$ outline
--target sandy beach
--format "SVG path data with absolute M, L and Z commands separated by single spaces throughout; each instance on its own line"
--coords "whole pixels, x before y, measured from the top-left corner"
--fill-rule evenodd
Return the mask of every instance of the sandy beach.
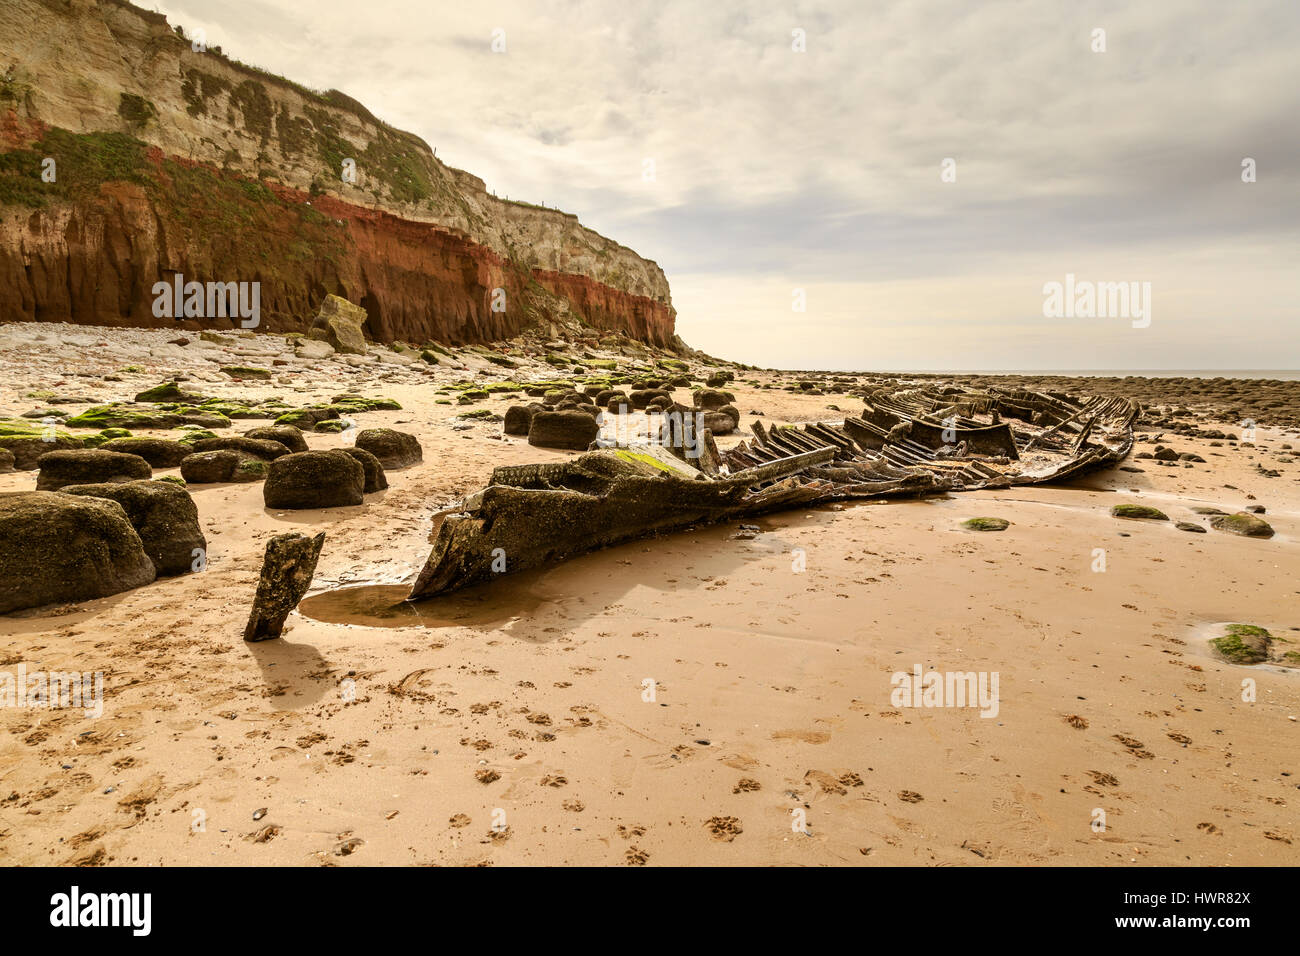
M 1225 622 L 1256 624 L 1300 652 L 1298 383 L 1027 382 L 1024 387 L 1123 390 L 1144 403 L 1135 454 L 1166 445 L 1204 462 L 1139 459 L 1069 484 L 792 510 L 763 517 L 752 537 L 730 523 L 644 539 L 418 605 L 400 603 L 427 554 L 434 516 L 486 482 L 494 466 L 571 458 L 502 434 L 500 422 L 464 418 L 439 387 L 468 378 L 503 380 L 507 374 L 472 350 L 449 350 L 449 365 L 297 360 L 281 335 L 167 345 L 174 332 L 20 324 L 0 326 L 0 410 L 13 417 L 58 397 L 71 414 L 171 379 L 218 397 L 277 396 L 301 405 L 344 391 L 395 398 L 402 409 L 365 412 L 363 426 L 392 426 L 418 436 L 424 461 L 388 472 L 389 487 L 353 507 L 292 511 L 266 508 L 260 483 L 189 485 L 208 544 L 207 568 L 98 600 L 0 616 L 0 669 L 103 671 L 104 713 L 0 707 L 0 861 L 6 864 L 273 865 L 1295 865 L 1299 863 L 1300 665 L 1233 665 L 1213 655 L 1208 641 Z M 250 644 L 241 640 L 268 537 L 288 530 L 327 534 L 311 590 L 279 640 Z M 818 394 L 779 389 L 808 375 L 737 369 L 734 392 L 744 438 L 751 424 L 835 420 L 862 407 L 848 386 Z M 997 708 L 897 706 L 891 676 L 916 669 L 997 674 Z M 1234 512 L 1263 505 L 1273 538 L 1180 531 L 1174 522 L 1206 523 L 1195 506 Z M 232 381 L 218 365 L 270 363 L 284 355 L 271 381 Z M 1171 521 L 1124 520 L 1109 514 L 1115 503 L 1154 505 Z M 978 515 L 1010 520 L 1001 534 L 966 532 L 960 523 Z M 0 474 L 0 493 L 33 490 L 36 471 Z M 346 435 L 307 433 L 311 449 L 340 447 Z M 501 414 L 519 398 L 495 395 L 473 406 Z M 1259 418 L 1254 442 L 1240 441 L 1243 414 Z M 232 434 L 266 422 L 236 421 Z

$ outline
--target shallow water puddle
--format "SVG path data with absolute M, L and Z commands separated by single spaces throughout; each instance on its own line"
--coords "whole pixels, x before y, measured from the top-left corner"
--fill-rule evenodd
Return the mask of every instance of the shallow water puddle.
M 409 583 L 353 586 L 332 589 L 305 598 L 297 608 L 304 616 L 326 623 L 378 628 L 484 626 L 508 626 L 523 617 L 532 614 L 550 601 L 533 593 L 528 587 L 498 588 L 490 591 L 484 586 L 418 602 L 405 601 L 410 589 Z

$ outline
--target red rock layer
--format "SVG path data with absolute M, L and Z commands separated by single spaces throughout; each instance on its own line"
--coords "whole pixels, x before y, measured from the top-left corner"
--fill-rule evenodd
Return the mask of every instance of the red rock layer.
M 247 180 L 149 150 L 150 180 L 142 183 L 113 182 L 94 193 L 34 210 L 0 206 L 0 320 L 57 321 L 96 325 L 194 328 L 229 327 L 230 321 L 154 317 L 152 285 L 179 272 L 188 280 L 261 282 L 261 330 L 306 331 L 326 293 L 337 293 L 369 310 L 368 333 L 375 341 L 474 343 L 511 338 L 536 319 L 548 319 L 545 298 L 529 294 L 529 271 L 475 242 L 432 225 L 279 186 L 261 192 Z M 587 277 L 538 270 L 534 278 L 549 291 L 564 298 L 591 326 L 666 346 L 673 338 L 674 314 L 669 306 L 608 287 Z M 505 289 L 505 312 L 492 311 L 494 289 Z
M 674 336 L 675 312 L 671 307 L 647 297 L 633 295 L 596 281 L 582 275 L 533 269 L 533 277 L 550 292 L 569 301 L 591 326 L 602 330 L 622 332 L 631 338 L 659 346 L 669 347 Z

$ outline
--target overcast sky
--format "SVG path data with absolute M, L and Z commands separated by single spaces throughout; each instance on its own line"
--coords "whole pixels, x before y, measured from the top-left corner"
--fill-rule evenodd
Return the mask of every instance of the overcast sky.
M 387 121 L 424 137 L 443 160 L 482 177 L 497 194 L 557 206 L 665 268 L 686 342 L 720 356 L 767 366 L 840 369 L 1296 369 L 1300 355 L 1300 7 L 1298 0 L 1168 0 L 1143 4 L 1081 0 L 909 0 L 769 3 L 762 0 L 522 0 L 515 2 L 418 0 L 143 0 L 235 57 L 319 89 L 339 88 Z M 1080 282 L 1150 282 L 1151 323 L 1138 329 L 1129 318 L 1044 317 L 1044 286 L 1070 273 Z M 1241 181 L 1247 157 L 1256 161 L 1256 183 Z M 496 28 L 504 30 L 505 52 L 492 52 Z M 940 176 L 948 158 L 955 160 L 955 182 Z M 793 310 L 802 289 L 807 311 Z

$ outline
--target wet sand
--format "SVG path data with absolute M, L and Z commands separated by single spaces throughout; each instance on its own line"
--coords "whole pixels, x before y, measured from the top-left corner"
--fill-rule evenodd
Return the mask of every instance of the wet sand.
M 390 425 L 418 435 L 425 461 L 388 474 L 391 487 L 354 508 L 291 512 L 265 510 L 259 484 L 190 486 L 210 548 L 208 570 L 77 606 L 0 618 L 0 666 L 106 672 L 105 712 L 98 720 L 74 711 L 0 709 L 0 861 L 11 864 L 350 865 L 354 864 L 1293 865 L 1299 863 L 1300 669 L 1231 665 L 1211 657 L 1205 640 L 1222 621 L 1252 622 L 1299 646 L 1300 467 L 1282 447 L 1296 432 L 1260 426 L 1253 447 L 1166 434 L 1163 443 L 1207 459 L 1186 469 L 1137 459 L 1069 486 L 966 493 L 936 499 L 799 510 L 766 517 L 753 540 L 736 539 L 734 523 L 638 541 L 446 598 L 405 607 L 397 601 L 425 558 L 433 515 L 482 483 L 494 465 L 566 458 L 499 435 L 499 423 L 452 429 L 459 407 L 436 405 L 430 388 L 364 370 L 347 388 L 397 398 L 404 410 L 367 413 L 361 426 Z M 327 531 L 313 589 L 281 640 L 249 645 L 240 640 L 267 537 L 285 530 Z M 891 674 L 916 667 L 999 673 L 999 712 L 987 719 L 975 708 L 903 708 L 892 702 Z M 1125 500 L 1157 505 L 1175 520 L 1205 521 L 1191 507 L 1265 505 L 1276 536 L 1264 541 L 1110 517 L 1109 506 Z M 846 395 L 803 395 L 732 384 L 743 421 L 805 421 L 861 406 Z M 15 413 L 31 405 L 15 351 L 0 351 L 0 403 Z M 1013 523 L 1002 533 L 967 533 L 958 526 L 971 516 L 1002 516 Z M 0 492 L 34 488 L 35 472 L 0 475 Z M 299 382 L 305 400 L 343 390 L 334 382 Z M 1198 425 L 1240 433 L 1239 420 L 1207 420 Z M 340 436 L 310 434 L 312 448 L 337 447 Z M 1242 702 L 1242 679 L 1257 682 L 1256 702 Z M 285 394 L 288 388 L 260 382 L 251 392 Z M 514 398 L 478 403 L 502 413 Z

